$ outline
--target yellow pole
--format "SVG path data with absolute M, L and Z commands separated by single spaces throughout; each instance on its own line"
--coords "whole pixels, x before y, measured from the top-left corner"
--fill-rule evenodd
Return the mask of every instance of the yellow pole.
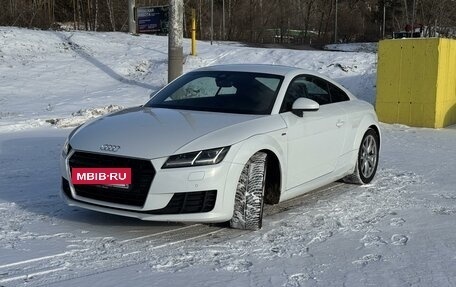
M 191 25 L 191 36 L 192 40 L 191 41 L 191 54 L 192 56 L 196 56 L 197 55 L 196 50 L 196 16 L 195 9 L 192 9 L 191 12 L 192 16 Z

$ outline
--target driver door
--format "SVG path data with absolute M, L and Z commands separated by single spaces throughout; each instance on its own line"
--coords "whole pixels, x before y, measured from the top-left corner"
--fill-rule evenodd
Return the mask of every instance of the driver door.
M 287 160 L 288 164 L 287 169 L 287 190 L 331 173 L 335 168 L 338 159 L 341 155 L 345 136 L 345 127 L 346 117 L 342 108 L 336 103 L 331 103 L 331 99 L 326 81 L 320 78 L 313 76 L 303 75 L 297 77 L 291 82 L 284 99 L 281 109 L 281 115 L 288 127 L 287 136 L 287 149 L 288 153 Z M 291 112 L 292 101 L 301 96 L 309 98 L 319 103 L 321 108 L 317 111 L 304 112 L 302 117 L 297 116 Z

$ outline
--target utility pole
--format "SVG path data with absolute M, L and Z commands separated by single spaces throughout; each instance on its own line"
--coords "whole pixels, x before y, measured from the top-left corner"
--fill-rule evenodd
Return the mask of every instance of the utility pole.
M 169 0 L 169 24 L 168 47 L 168 82 L 170 82 L 182 74 L 183 70 L 183 13 L 184 7 L 183 0 Z
M 135 10 L 136 6 L 135 2 L 137 1 L 133 0 L 129 0 L 128 7 L 129 26 L 129 33 L 134 34 L 136 33 L 136 27 Z
M 338 39 L 337 35 L 338 27 L 338 0 L 335 0 L 335 22 L 334 26 L 335 24 L 334 31 L 334 42 L 337 43 Z

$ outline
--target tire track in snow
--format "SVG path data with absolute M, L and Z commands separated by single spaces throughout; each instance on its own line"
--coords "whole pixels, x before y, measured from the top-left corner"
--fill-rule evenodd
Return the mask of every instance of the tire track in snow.
M 160 250 L 187 242 L 192 241 L 220 234 L 213 241 L 223 242 L 247 233 L 247 231 L 234 230 L 218 226 L 213 226 L 201 224 L 195 224 L 119 241 L 111 237 L 105 237 L 90 239 L 71 240 L 71 246 L 78 248 L 67 252 L 6 264 L 0 266 L 0 284 L 10 283 L 19 284 L 26 281 L 28 285 L 35 285 L 48 284 L 104 272 L 110 270 L 140 264 L 146 262 Z M 284 212 L 288 212 L 300 207 L 310 196 L 321 195 L 326 192 L 340 192 L 341 188 L 349 186 L 341 183 L 334 183 L 283 203 L 265 208 L 265 217 Z M 71 274 L 67 271 L 71 269 Z
M 58 258 L 67 258 L 75 255 L 76 252 L 82 250 L 74 250 L 52 255 L 50 255 L 12 263 L 6 264 L 0 266 L 0 284 L 2 284 L 20 281 L 28 282 L 29 280 L 52 273 L 65 270 L 67 269 L 67 266 L 59 261 Z
M 197 255 L 201 252 L 211 254 L 211 250 L 198 252 L 192 249 L 181 249 L 185 246 L 192 246 L 209 244 L 209 249 L 215 246 L 223 249 L 224 243 L 249 233 L 249 231 L 234 230 L 217 226 L 195 224 L 157 233 L 124 240 L 117 240 L 111 237 L 87 238 L 70 241 L 75 248 L 81 251 L 72 255 L 68 254 L 47 259 L 30 261 L 26 263 L 18 271 L 13 264 L 6 268 L 6 273 L 0 269 L 0 282 L 17 285 L 26 282 L 27 286 L 44 285 L 92 275 L 149 262 L 159 270 L 167 270 L 169 263 L 178 269 L 198 264 L 204 264 L 205 260 L 198 263 L 184 257 L 193 254 Z M 283 202 L 278 205 L 265 207 L 265 213 L 267 226 L 262 237 L 266 236 L 276 227 L 283 225 L 283 221 L 293 221 L 295 217 L 306 216 L 306 210 L 316 204 L 324 209 L 328 208 L 326 201 L 331 203 L 338 194 L 351 193 L 360 187 L 353 185 L 336 182 L 293 199 Z M 248 259 L 242 260 L 232 266 L 222 257 L 218 269 L 248 271 L 251 263 Z M 272 254 L 280 257 L 283 250 L 276 250 L 267 245 L 267 258 L 271 258 Z M 380 190 L 392 186 L 388 184 L 385 186 L 378 185 L 371 187 Z M 183 250 L 187 253 L 174 257 L 173 253 Z M 315 232 L 320 231 L 320 227 L 311 225 Z M 236 245 L 242 244 L 243 240 L 236 241 Z M 233 248 L 233 244 L 227 244 L 228 247 Z M 309 250 L 304 249 L 302 256 Z M 359 191 L 372 188 L 366 187 Z M 237 254 L 236 249 L 232 253 Z
M 1 284 L 6 283 L 22 280 L 26 281 L 33 278 L 39 276 L 43 276 L 52 273 L 65 270 L 67 269 L 66 267 L 62 267 L 60 268 L 45 270 L 37 272 L 24 275 L 19 275 L 19 276 L 2 279 L 0 281 Z
M 3 269 L 27 264 L 50 259 L 61 257 L 69 255 L 72 255 L 76 252 L 74 251 L 69 251 L 61 253 L 58 254 L 45 256 L 31 259 L 27 260 L 20 261 L 12 263 L 4 264 L 5 265 L 0 265 L 0 273 L 2 269 Z
M 90 247 L 83 249 L 77 249 L 57 254 L 16 262 L 5 264 L 0 266 L 0 284 L 12 284 L 12 286 L 27 282 L 27 286 L 32 286 L 52 283 L 98 273 L 118 268 L 139 264 L 148 261 L 152 256 L 156 255 L 157 250 L 162 249 L 212 235 L 224 230 L 225 228 L 210 226 L 198 224 L 182 227 L 153 234 L 120 241 L 107 237 L 96 239 L 91 242 L 87 239 L 80 240 L 86 244 L 89 243 Z M 73 242 L 74 247 L 77 242 Z M 71 274 L 67 271 L 71 269 Z
M 358 236 L 361 242 L 363 236 L 375 230 L 379 238 L 365 236 L 365 244 L 360 245 L 371 255 L 370 246 L 375 246 L 380 243 L 381 238 L 386 238 L 383 243 L 395 245 L 388 238 L 391 234 L 384 234 L 382 230 L 377 228 L 379 223 L 389 224 L 391 217 L 397 218 L 399 212 L 405 208 L 419 204 L 417 200 L 410 196 L 415 190 L 414 185 L 419 184 L 422 180 L 421 176 L 411 173 L 388 169 L 380 169 L 375 181 L 368 185 L 360 186 L 337 182 L 275 206 L 265 206 L 265 220 L 262 230 L 249 234 L 243 234 L 229 229 L 217 235 L 224 237 L 198 242 L 192 242 L 183 247 L 178 247 L 174 250 L 170 249 L 167 257 L 157 258 L 150 261 L 149 266 L 151 270 L 163 272 L 177 272 L 190 267 L 201 266 L 210 266 L 211 270 L 220 270 L 240 272 L 250 272 L 255 270 L 254 262 L 259 260 L 263 262 L 268 261 L 283 260 L 283 258 L 312 258 L 319 245 L 340 233 Z M 306 270 L 306 274 L 319 274 L 327 269 L 327 265 Z M 401 243 L 406 243 L 409 239 L 399 233 L 394 238 L 394 242 Z M 384 254 L 376 254 L 379 258 L 383 258 Z M 235 241 L 232 237 L 239 237 Z

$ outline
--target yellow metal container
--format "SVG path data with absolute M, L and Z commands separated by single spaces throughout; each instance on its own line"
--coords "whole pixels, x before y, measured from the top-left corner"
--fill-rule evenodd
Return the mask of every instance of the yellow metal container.
M 380 120 L 387 123 L 397 123 L 420 127 L 440 128 L 456 123 L 456 40 L 432 38 L 415 38 L 417 39 L 384 40 L 379 43 L 378 60 L 376 110 Z

